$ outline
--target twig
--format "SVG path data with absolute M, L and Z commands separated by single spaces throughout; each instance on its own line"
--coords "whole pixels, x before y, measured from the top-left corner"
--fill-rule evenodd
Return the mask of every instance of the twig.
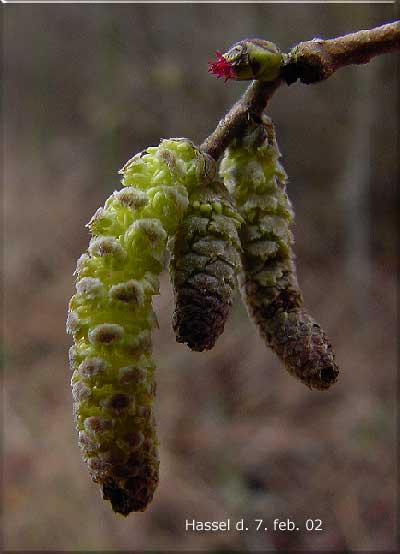
M 216 129 L 201 145 L 201 149 L 215 159 L 219 158 L 225 149 L 234 138 L 242 133 L 250 121 L 259 118 L 273 95 L 283 82 L 290 84 L 298 80 L 307 84 L 319 82 L 328 78 L 338 69 L 347 65 L 368 63 L 373 56 L 400 50 L 400 20 L 373 29 L 360 31 L 329 40 L 315 39 L 311 41 L 299 43 L 289 54 L 285 55 L 285 62 L 282 67 L 281 74 L 276 80 L 270 82 L 258 81 L 253 81 L 243 95 L 219 123 Z
M 369 30 L 363 30 L 330 40 L 316 38 L 311 41 L 299 43 L 291 52 L 283 70 L 285 79 L 290 84 L 298 79 L 302 82 L 307 84 L 321 81 L 327 79 L 338 69 L 347 65 L 368 63 L 374 56 L 400 49 L 400 20 Z
M 200 148 L 211 156 L 216 160 L 221 155 L 232 139 L 239 135 L 243 132 L 250 120 L 253 120 L 260 116 L 268 102 L 282 82 L 281 77 L 271 82 L 253 81 L 239 100 L 230 110 L 219 123 L 215 130 L 202 144 Z

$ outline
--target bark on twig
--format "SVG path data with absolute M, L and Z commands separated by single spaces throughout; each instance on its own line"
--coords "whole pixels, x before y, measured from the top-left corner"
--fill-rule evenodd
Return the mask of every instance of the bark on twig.
M 200 149 L 217 160 L 231 141 L 237 136 L 241 135 L 247 126 L 249 121 L 253 121 L 260 117 L 268 102 L 282 82 L 281 77 L 272 82 L 254 81 L 251 83 L 243 95 L 219 123 L 215 130 L 202 144 Z
M 316 38 L 311 41 L 299 43 L 290 53 L 286 64 L 283 69 L 284 78 L 290 84 L 298 79 L 302 82 L 308 84 L 324 80 L 331 76 L 336 70 L 347 65 L 368 63 L 374 56 L 400 49 L 400 20 L 369 30 L 363 30 L 330 40 Z
M 250 121 L 257 121 L 275 92 L 283 82 L 290 84 L 298 80 L 307 84 L 319 82 L 328 78 L 338 69 L 347 65 L 368 63 L 373 56 L 395 51 L 400 51 L 400 20 L 368 30 L 363 30 L 333 39 L 325 40 L 317 38 L 310 41 L 299 43 L 287 56 L 279 77 L 271 82 L 253 81 L 243 95 L 219 123 L 215 130 L 202 144 L 200 148 L 215 159 L 220 157 L 233 138 L 241 135 Z

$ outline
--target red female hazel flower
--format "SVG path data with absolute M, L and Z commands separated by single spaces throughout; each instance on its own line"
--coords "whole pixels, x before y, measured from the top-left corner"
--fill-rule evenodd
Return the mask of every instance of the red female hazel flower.
M 230 63 L 224 58 L 220 51 L 216 51 L 217 61 L 208 62 L 209 66 L 208 72 L 213 74 L 217 76 L 217 78 L 225 78 L 225 83 L 230 79 L 235 79 L 235 73 L 234 69 Z

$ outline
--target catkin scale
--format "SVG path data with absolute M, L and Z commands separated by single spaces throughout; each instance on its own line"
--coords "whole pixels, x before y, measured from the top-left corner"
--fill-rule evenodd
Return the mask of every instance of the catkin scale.
M 223 331 L 233 300 L 237 274 L 240 267 L 240 242 L 237 231 L 242 221 L 222 183 L 213 182 L 198 189 L 191 194 L 189 200 L 189 208 L 172 241 L 171 248 L 172 253 L 170 269 L 175 299 L 175 309 L 173 317 L 173 326 L 178 342 L 186 343 L 191 350 L 200 351 L 211 349 Z
M 263 338 L 284 363 L 289 372 L 311 388 L 326 390 L 337 380 L 338 372 L 331 346 L 324 332 L 305 309 L 297 280 L 294 254 L 292 249 L 293 237 L 289 227 L 294 216 L 286 191 L 287 176 L 279 162 L 280 155 L 272 122 L 265 117 L 262 123 L 251 125 L 241 139 L 235 139 L 226 151 L 220 167 L 220 172 L 228 189 L 234 196 L 239 212 L 245 221 L 241 228 L 240 235 L 243 251 L 242 258 L 243 272 L 241 278 L 242 293 L 250 314 L 257 325 Z
M 76 293 L 70 301 L 67 322 L 67 332 L 73 335 L 74 343 L 70 350 L 70 365 L 73 372 L 72 380 L 73 410 L 79 436 L 79 444 L 93 480 L 101 485 L 104 500 L 110 500 L 114 511 L 126 515 L 132 511 L 144 511 L 151 500 L 158 482 L 158 445 L 155 422 L 152 410 L 156 387 L 154 376 L 155 366 L 151 356 L 151 331 L 158 322 L 152 308 L 152 296 L 158 293 L 158 275 L 165 266 L 167 239 L 174 233 L 188 206 L 188 191 L 202 185 L 209 177 L 209 172 L 214 170 L 207 156 L 202 154 L 188 139 L 171 139 L 162 141 L 159 147 L 149 148 L 129 161 L 121 171 L 124 188 L 113 193 L 102 208 L 95 213 L 88 225 L 92 235 L 88 250 L 78 259 L 76 273 Z

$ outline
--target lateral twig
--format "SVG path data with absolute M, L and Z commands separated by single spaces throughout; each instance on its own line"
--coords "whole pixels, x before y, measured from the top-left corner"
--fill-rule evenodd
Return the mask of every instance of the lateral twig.
M 310 41 L 300 43 L 284 56 L 285 60 L 278 78 L 271 82 L 253 81 L 239 100 L 220 121 L 216 128 L 205 140 L 200 148 L 215 159 L 219 158 L 225 149 L 234 138 L 242 133 L 250 121 L 259 118 L 275 92 L 284 81 L 289 85 L 299 80 L 303 83 L 308 84 L 320 82 L 330 77 L 337 69 L 353 64 L 366 64 L 375 56 L 389 52 L 400 51 L 400 20 L 368 30 L 363 30 L 336 38 L 327 40 L 317 38 Z

